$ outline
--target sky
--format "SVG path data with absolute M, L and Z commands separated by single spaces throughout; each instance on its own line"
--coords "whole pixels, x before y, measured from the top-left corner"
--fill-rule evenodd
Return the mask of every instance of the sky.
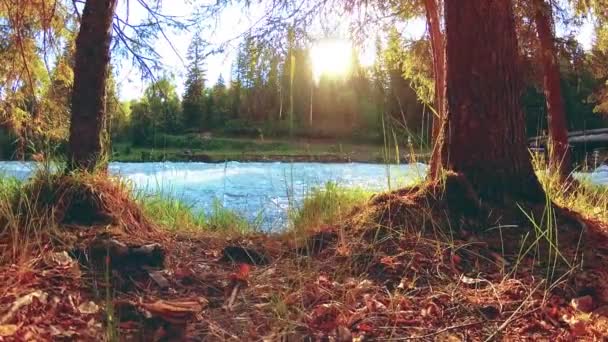
M 233 42 L 226 47 L 224 53 L 209 56 L 206 60 L 206 76 L 208 85 L 214 84 L 221 74 L 228 82 L 232 63 L 235 59 L 238 41 L 232 41 L 234 38 L 238 37 L 258 19 L 255 15 L 255 8 L 250 16 L 244 16 L 239 7 L 231 7 L 224 11 L 213 29 L 203 31 L 203 38 L 215 46 L 229 41 Z M 161 57 L 164 72 L 174 76 L 179 96 L 184 92 L 183 86 L 187 61 L 185 56 L 193 34 L 185 30 L 167 30 L 166 34 L 168 39 L 161 38 L 156 41 L 155 48 Z M 116 61 L 117 67 L 117 82 L 119 86 L 119 92 L 121 100 L 130 100 L 140 98 L 147 84 L 142 78 L 137 68 L 132 66 L 130 60 Z M 191 2 L 198 2 L 189 0 L 164 0 L 161 12 L 166 15 L 176 16 L 185 20 L 189 18 L 196 8 Z M 128 18 L 130 23 L 136 23 L 146 17 L 146 10 L 135 1 L 120 1 L 116 14 L 123 19 Z M 580 29 L 578 33 L 578 38 L 584 49 L 589 49 L 593 42 L 593 24 L 588 20 Z M 403 36 L 419 37 L 426 32 L 425 20 L 416 20 L 402 28 Z M 362 63 L 367 64 L 373 63 L 374 50 L 372 37 L 370 42 L 366 43 L 361 55 Z M 564 35 L 564 30 L 558 29 L 557 35 Z M 127 3 L 131 4 L 127 11 Z

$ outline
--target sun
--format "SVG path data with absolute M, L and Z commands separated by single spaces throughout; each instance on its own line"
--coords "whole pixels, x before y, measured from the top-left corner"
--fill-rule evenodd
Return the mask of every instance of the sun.
M 350 72 L 352 64 L 352 56 L 353 50 L 352 45 L 349 40 L 331 39 L 325 39 L 319 41 L 312 46 L 310 54 L 312 64 L 313 76 L 317 83 L 322 77 L 337 78 L 345 78 Z

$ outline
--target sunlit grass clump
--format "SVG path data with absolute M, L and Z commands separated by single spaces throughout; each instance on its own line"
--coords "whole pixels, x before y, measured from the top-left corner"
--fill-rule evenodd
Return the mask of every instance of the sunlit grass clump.
M 575 182 L 568 182 L 564 183 L 557 174 L 548 170 L 542 157 L 533 154 L 533 162 L 537 176 L 551 200 L 563 207 L 582 214 L 587 217 L 598 219 L 604 221 L 608 221 L 608 185 L 593 184 L 583 173 L 579 176 L 573 175 Z
M 147 217 L 164 229 L 171 232 L 184 231 L 188 232 L 201 231 L 210 231 L 230 233 L 246 233 L 254 230 L 254 225 L 241 215 L 225 207 L 217 200 L 213 201 L 212 205 L 206 212 L 202 210 L 198 210 L 178 197 L 160 192 L 156 194 L 149 194 L 139 191 L 136 194 L 136 199 L 142 208 Z
M 305 198 L 300 208 L 293 211 L 291 217 L 294 230 L 305 230 L 318 228 L 320 226 L 340 223 L 352 212 L 355 207 L 365 204 L 373 194 L 374 192 L 360 188 L 352 188 L 344 187 L 332 182 L 327 182 L 324 187 L 313 188 L 311 192 Z

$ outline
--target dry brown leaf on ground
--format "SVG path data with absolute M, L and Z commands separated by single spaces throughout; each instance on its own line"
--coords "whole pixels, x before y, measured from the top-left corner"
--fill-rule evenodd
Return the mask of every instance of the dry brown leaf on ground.
M 14 301 L 11 307 L 7 313 L 0 318 L 0 325 L 9 322 L 20 309 L 25 306 L 32 304 L 35 298 L 44 304 L 47 300 L 48 296 L 48 293 L 38 290 L 21 297 Z
M 19 327 L 18 325 L 14 324 L 3 324 L 1 325 L 0 326 L 0 337 L 9 337 L 14 335 L 17 331 Z
M 202 299 L 197 300 L 191 299 L 186 300 L 173 300 L 169 301 L 161 300 L 151 303 L 143 303 L 139 306 L 151 314 L 152 317 L 158 317 L 166 321 L 174 323 L 180 323 L 191 320 L 200 312 L 201 312 L 206 304 L 206 300 Z

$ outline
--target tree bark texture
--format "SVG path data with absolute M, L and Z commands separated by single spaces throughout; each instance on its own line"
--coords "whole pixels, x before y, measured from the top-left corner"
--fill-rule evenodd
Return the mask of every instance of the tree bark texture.
M 445 111 L 445 49 L 443 33 L 441 32 L 438 0 L 424 0 L 424 4 L 426 13 L 427 26 L 429 30 L 433 60 L 433 66 L 435 82 L 435 108 L 436 112 L 433 117 L 432 136 L 433 149 L 430 164 L 430 171 L 429 175 L 431 179 L 436 179 L 441 168 L 440 151 L 439 144 L 437 144 L 443 118 Z
M 80 29 L 76 41 L 74 76 L 74 83 L 71 101 L 71 120 L 68 153 L 68 171 L 79 170 L 94 171 L 98 164 L 103 158 L 103 148 L 102 135 L 105 127 L 106 115 L 105 111 L 106 81 L 108 76 L 110 57 L 111 27 L 117 0 L 87 0 L 82 15 Z
M 521 199 L 536 201 L 544 199 L 544 192 L 533 170 L 526 143 L 525 120 L 520 104 L 521 82 L 518 66 L 518 49 L 511 0 L 445 0 L 446 39 L 446 116 L 441 133 L 441 160 L 443 168 L 464 174 L 482 199 L 496 202 Z
M 549 133 L 549 164 L 551 169 L 558 172 L 564 180 L 568 178 L 572 171 L 572 167 L 568 142 L 568 132 L 565 107 L 561 89 L 559 65 L 557 58 L 557 53 L 554 42 L 554 36 L 552 28 L 552 13 L 550 5 L 544 0 L 534 0 L 534 18 L 539 40 L 540 54 L 541 61 L 543 68 L 543 84 L 546 101 L 548 129 Z

